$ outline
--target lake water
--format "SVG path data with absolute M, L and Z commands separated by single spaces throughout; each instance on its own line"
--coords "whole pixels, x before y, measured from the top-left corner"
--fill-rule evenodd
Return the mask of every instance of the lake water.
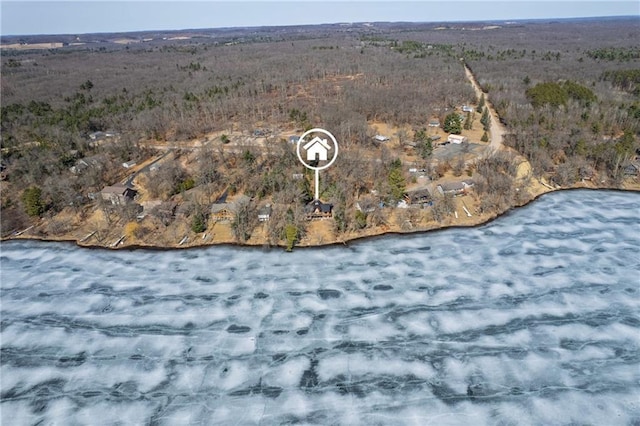
M 1 243 L 1 421 L 2 425 L 42 424 L 71 425 L 343 424 L 360 425 L 389 424 L 443 425 L 490 424 L 563 424 L 623 425 L 640 424 L 640 194 L 602 191 L 573 191 L 551 194 L 485 226 L 408 236 L 378 238 L 347 246 L 293 251 L 221 247 L 179 251 L 116 251 L 80 249 L 71 244 L 18 241 Z

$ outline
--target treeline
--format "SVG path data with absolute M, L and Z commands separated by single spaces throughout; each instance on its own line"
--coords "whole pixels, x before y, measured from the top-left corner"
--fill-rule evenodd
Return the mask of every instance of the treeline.
M 587 57 L 598 60 L 626 62 L 640 59 L 640 48 L 636 47 L 609 47 L 590 50 L 586 51 Z

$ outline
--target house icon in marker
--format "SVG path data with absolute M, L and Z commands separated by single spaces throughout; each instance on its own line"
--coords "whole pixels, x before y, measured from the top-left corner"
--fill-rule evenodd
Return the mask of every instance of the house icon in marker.
M 328 152 L 331 148 L 328 143 L 326 139 L 322 139 L 317 136 L 303 146 L 307 153 L 306 157 L 307 161 L 327 161 L 328 157 Z

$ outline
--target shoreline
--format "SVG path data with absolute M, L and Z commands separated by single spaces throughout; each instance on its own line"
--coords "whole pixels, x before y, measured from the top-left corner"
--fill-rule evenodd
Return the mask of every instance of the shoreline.
M 593 191 L 606 191 L 640 193 L 640 187 L 622 188 L 574 186 L 565 188 L 549 189 L 536 194 L 529 200 L 522 204 L 512 206 L 501 212 L 491 214 L 486 217 L 478 216 L 478 220 L 470 224 L 441 224 L 432 228 L 404 231 L 393 229 L 376 231 L 338 240 L 313 244 L 295 244 L 293 250 L 320 248 L 347 247 L 352 244 L 357 244 L 371 239 L 410 235 L 418 235 L 453 229 L 476 228 L 490 223 L 536 201 L 545 195 L 562 191 L 578 191 L 582 190 Z M 134 251 L 139 250 L 162 251 L 189 250 L 216 247 L 227 247 L 252 249 L 280 249 L 285 250 L 285 244 L 279 244 L 275 245 L 267 244 L 229 242 L 225 241 L 217 242 L 210 242 L 185 246 L 166 246 L 147 244 L 136 244 L 116 246 L 97 244 L 83 244 L 80 239 L 67 236 L 55 237 L 45 237 L 29 235 L 13 235 L 0 238 L 0 242 L 18 241 L 20 240 L 48 242 L 70 243 L 80 248 L 85 248 L 91 250 L 109 250 L 118 251 L 125 250 Z

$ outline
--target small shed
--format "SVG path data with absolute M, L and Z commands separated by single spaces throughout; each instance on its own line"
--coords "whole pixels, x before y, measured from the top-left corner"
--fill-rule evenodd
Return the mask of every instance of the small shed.
M 270 204 L 266 204 L 265 206 L 261 207 L 258 211 L 258 219 L 260 222 L 264 222 L 269 221 L 272 210 L 272 208 Z
M 134 167 L 137 164 L 134 160 L 122 163 L 122 166 L 127 169 Z
M 407 149 L 412 149 L 417 147 L 418 145 L 418 143 L 414 141 L 408 141 L 404 143 L 404 148 Z
M 69 170 L 74 174 L 78 175 L 80 174 L 89 167 L 89 164 L 83 159 L 81 159 L 76 162 L 74 166 L 72 166 Z
M 89 138 L 94 141 L 97 140 L 102 139 L 106 137 L 106 133 L 101 131 L 97 131 L 89 134 Z
M 386 142 L 390 140 L 390 138 L 386 136 L 377 134 L 379 135 L 377 135 L 374 136 L 374 140 L 378 142 Z
M 89 134 L 89 138 L 93 141 L 96 141 L 101 140 L 107 138 L 112 138 L 116 136 L 116 133 L 112 131 L 97 131 Z
M 635 162 L 631 162 L 624 167 L 623 172 L 625 176 L 640 176 L 640 161 L 633 161 Z

